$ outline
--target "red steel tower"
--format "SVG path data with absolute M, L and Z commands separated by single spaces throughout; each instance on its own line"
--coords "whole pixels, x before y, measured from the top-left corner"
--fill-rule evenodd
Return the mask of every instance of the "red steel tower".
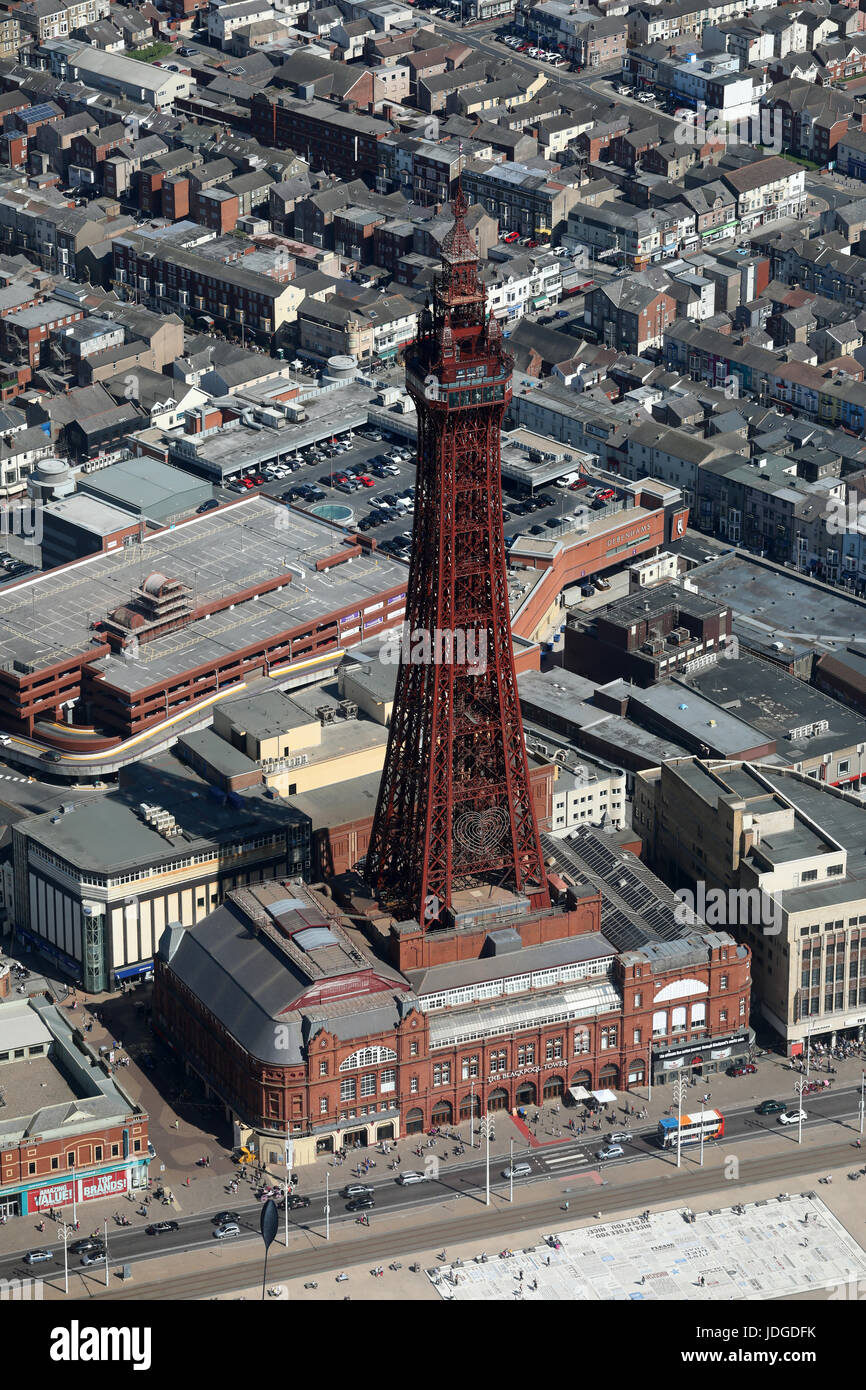
M 420 315 L 418 337 L 406 353 L 406 382 L 417 409 L 418 433 L 416 501 L 405 632 L 385 765 L 367 858 L 367 878 L 382 905 L 428 927 L 445 924 L 457 891 L 485 883 L 526 895 L 534 908 L 549 904 L 545 869 L 532 802 L 513 660 L 503 528 L 500 459 L 500 425 L 510 397 L 512 361 L 504 349 L 498 322 L 487 316 L 477 254 L 465 224 L 466 202 L 460 189 L 454 203 L 455 222 L 442 245 L 442 268 L 434 284 L 433 305 Z

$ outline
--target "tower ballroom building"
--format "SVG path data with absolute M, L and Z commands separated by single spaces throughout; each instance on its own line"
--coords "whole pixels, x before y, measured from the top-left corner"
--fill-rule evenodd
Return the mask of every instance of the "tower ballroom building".
M 155 970 L 153 1025 L 226 1108 L 238 1141 L 254 1146 L 266 1161 L 281 1161 L 283 1140 L 293 1139 L 296 1164 L 340 1146 L 360 1146 L 499 1110 L 512 1111 L 596 1089 L 627 1090 L 681 1074 L 714 1073 L 749 1052 L 750 956 L 748 948 L 684 912 L 682 904 L 619 839 L 584 827 L 563 841 L 540 834 L 533 807 L 512 653 L 500 469 L 500 429 L 511 391 L 511 364 L 496 319 L 488 314 L 477 255 L 465 225 L 466 202 L 459 189 L 430 306 L 420 315 L 418 337 L 406 351 L 406 381 L 418 411 L 418 474 L 404 641 L 386 757 L 365 870 L 322 887 L 291 880 L 249 885 L 195 925 L 171 924 L 162 937 Z

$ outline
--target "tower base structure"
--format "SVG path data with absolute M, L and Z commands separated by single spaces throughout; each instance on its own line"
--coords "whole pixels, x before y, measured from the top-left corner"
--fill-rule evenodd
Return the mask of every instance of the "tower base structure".
M 413 919 L 396 921 L 375 899 L 368 885 L 354 872 L 333 880 L 329 885 L 337 902 L 357 920 L 366 919 L 368 936 L 397 969 L 403 972 L 515 952 L 525 948 L 601 930 L 601 894 L 589 886 L 567 886 L 554 876 L 550 878 L 554 903 L 535 908 L 528 898 L 505 889 L 486 887 L 455 892 L 451 905 L 440 926 L 433 932 Z

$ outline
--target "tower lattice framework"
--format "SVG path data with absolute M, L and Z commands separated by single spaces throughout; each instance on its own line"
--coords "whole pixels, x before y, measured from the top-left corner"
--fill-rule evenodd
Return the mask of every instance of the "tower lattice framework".
M 478 883 L 497 884 L 530 896 L 535 907 L 549 903 L 545 871 L 532 801 L 513 659 L 502 513 L 499 430 L 511 393 L 512 361 L 504 349 L 498 321 L 486 317 L 477 253 L 465 224 L 466 202 L 458 189 L 454 225 L 442 244 L 442 268 L 434 283 L 433 304 L 420 315 L 418 336 L 406 354 L 406 386 L 416 405 L 418 424 L 417 481 L 406 620 L 387 754 L 367 858 L 367 877 L 382 905 L 432 927 L 459 889 Z

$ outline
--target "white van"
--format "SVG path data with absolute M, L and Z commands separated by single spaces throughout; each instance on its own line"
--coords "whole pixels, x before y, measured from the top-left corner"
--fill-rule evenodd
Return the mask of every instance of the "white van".
M 573 471 L 556 481 L 555 486 L 562 489 L 569 489 L 573 483 L 578 481 L 581 476 L 579 472 Z

